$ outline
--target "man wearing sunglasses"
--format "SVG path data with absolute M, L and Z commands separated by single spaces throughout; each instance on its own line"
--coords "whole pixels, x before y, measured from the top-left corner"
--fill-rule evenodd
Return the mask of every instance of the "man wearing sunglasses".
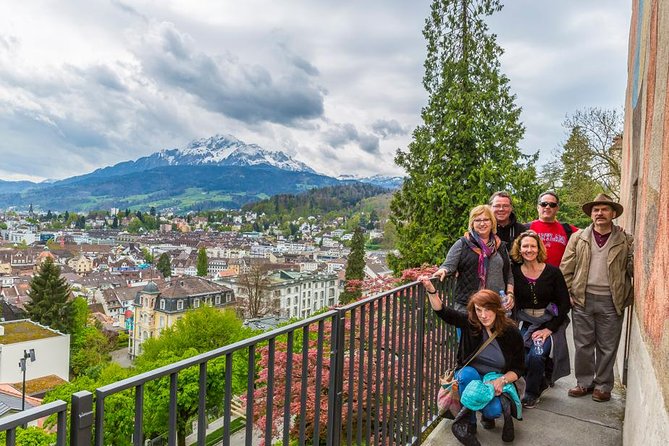
M 547 255 L 546 263 L 554 266 L 559 267 L 567 244 L 572 233 L 576 232 L 578 228 L 572 225 L 564 223 L 560 223 L 557 219 L 557 214 L 559 210 L 559 198 L 556 192 L 548 190 L 539 195 L 537 209 L 539 218 L 531 222 L 527 227 L 539 235 L 546 247 Z

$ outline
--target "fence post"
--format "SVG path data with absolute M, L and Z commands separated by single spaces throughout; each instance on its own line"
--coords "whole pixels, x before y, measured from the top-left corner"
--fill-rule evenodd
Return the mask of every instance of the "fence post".
M 425 361 L 425 340 L 426 326 L 425 307 L 426 299 L 425 288 L 421 285 L 416 284 L 413 290 L 416 296 L 417 308 L 417 331 L 416 338 L 417 342 L 416 349 L 416 387 L 417 393 L 414 401 L 415 417 L 414 423 L 415 429 L 415 435 L 420 439 L 421 431 L 421 427 L 423 424 L 423 401 L 424 397 L 423 380 Z
M 338 446 L 340 443 L 342 415 L 343 385 L 343 369 L 345 349 L 345 338 L 344 334 L 346 310 L 339 308 L 337 314 L 333 317 L 332 346 L 330 356 L 330 365 L 331 363 L 328 403 L 328 431 L 326 445 Z
M 73 394 L 71 400 L 70 446 L 90 446 L 92 438 L 93 413 L 92 409 L 93 405 L 92 393 L 85 391 L 80 391 Z

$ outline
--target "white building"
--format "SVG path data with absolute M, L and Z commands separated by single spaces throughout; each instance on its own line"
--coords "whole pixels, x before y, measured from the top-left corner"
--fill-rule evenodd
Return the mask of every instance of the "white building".
M 64 380 L 69 381 L 70 336 L 43 326 L 26 319 L 0 323 L 0 383 L 12 383 L 21 382 L 23 378 L 23 373 L 19 365 L 20 360 L 24 357 L 24 352 L 29 352 L 33 348 L 35 361 L 27 359 L 26 374 L 26 380 L 35 379 L 51 375 L 55 375 Z

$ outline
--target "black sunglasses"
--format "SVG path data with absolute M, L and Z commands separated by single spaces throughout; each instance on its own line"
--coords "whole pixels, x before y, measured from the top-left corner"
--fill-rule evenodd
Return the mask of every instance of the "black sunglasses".
M 555 208 L 558 206 L 558 203 L 552 202 L 547 202 L 543 201 L 545 202 L 539 202 L 538 205 L 542 207 L 546 207 Z

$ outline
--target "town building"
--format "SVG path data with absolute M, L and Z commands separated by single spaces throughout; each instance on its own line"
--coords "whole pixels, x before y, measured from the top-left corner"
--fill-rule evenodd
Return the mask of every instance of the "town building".
M 155 282 L 151 281 L 136 295 L 134 303 L 132 329 L 129 344 L 129 355 L 134 358 L 142 352 L 142 343 L 148 339 L 157 337 L 163 329 L 171 326 L 184 315 L 187 310 L 198 308 L 203 305 L 209 305 L 219 309 L 231 305 L 234 301 L 234 296 L 231 289 L 223 285 L 209 281 L 199 277 L 178 277 L 167 281 Z

